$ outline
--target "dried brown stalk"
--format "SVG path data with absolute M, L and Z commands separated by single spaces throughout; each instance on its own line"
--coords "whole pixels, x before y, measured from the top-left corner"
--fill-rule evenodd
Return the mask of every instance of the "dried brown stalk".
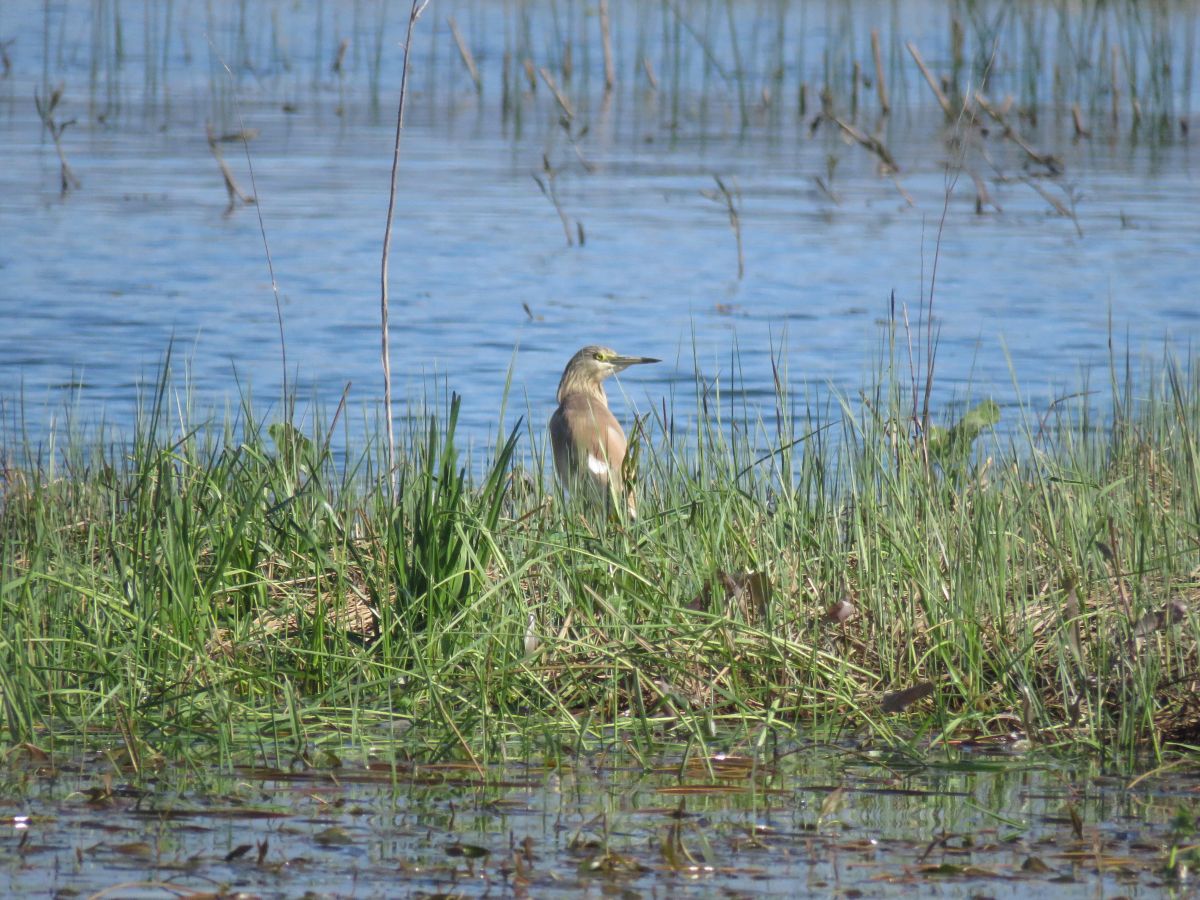
M 1110 68 L 1111 80 L 1110 95 L 1111 93 L 1111 119 L 1114 129 L 1119 125 L 1119 109 L 1120 91 L 1118 79 L 1118 63 L 1119 55 L 1117 45 L 1111 45 L 1111 64 Z
M 575 115 L 574 111 L 568 100 L 562 93 L 558 87 L 553 76 L 546 67 L 539 67 L 538 72 L 545 83 L 552 93 L 559 106 L 568 119 L 573 119 Z
M 611 38 L 611 28 L 608 4 L 607 0 L 599 0 L 599 17 L 601 32 L 602 46 L 604 65 L 605 93 L 611 93 L 615 84 L 615 71 Z
M 448 20 L 448 24 L 459 53 L 478 94 L 482 94 L 482 82 L 480 73 L 472 53 L 462 36 L 453 15 Z
M 1074 198 L 1068 190 L 1068 198 L 1071 202 L 1070 206 L 1053 196 L 1033 179 L 1023 176 L 1020 180 L 1034 190 L 1060 215 L 1071 220 L 1079 236 L 1083 237 L 1083 231 L 1074 208 Z
M 653 65 L 648 56 L 642 56 L 642 65 L 648 81 L 651 90 L 658 92 L 659 87 L 659 83 L 654 70 Z
M 976 101 L 981 108 L 1002 127 L 1004 137 L 1010 140 L 1015 144 L 1034 162 L 1045 167 L 1053 175 L 1061 174 L 1063 169 L 1061 161 L 1055 155 L 1039 151 L 1030 145 L 1008 121 L 1005 115 L 1004 108 L 998 109 L 992 106 L 982 93 L 977 91 L 974 95 Z
M 871 31 L 871 40 L 876 82 L 876 88 L 882 114 L 887 115 L 890 111 L 890 105 L 882 61 L 881 46 L 878 28 Z
M 986 184 L 980 176 L 972 170 L 968 169 L 967 171 L 974 183 L 976 190 L 976 214 L 981 215 L 987 206 L 990 206 L 998 212 L 1003 213 L 1002 209 L 991 196 Z
M 44 102 L 35 89 L 34 97 L 36 109 L 44 126 L 51 135 L 60 163 L 60 195 L 65 196 L 71 189 L 80 187 L 81 183 L 67 161 L 61 140 L 63 132 L 71 125 L 76 123 L 74 119 L 58 122 L 54 116 L 54 112 L 62 98 L 64 89 L 61 84 L 52 90 L 49 98 Z
M 1076 138 L 1091 138 L 1091 133 L 1084 125 L 1080 108 L 1079 103 L 1074 103 L 1071 109 L 1074 128 Z
M 863 132 L 860 129 L 830 114 L 829 118 L 838 125 L 840 129 L 862 147 L 877 156 L 888 172 L 898 172 L 899 168 L 890 152 L 880 140 Z
M 232 211 L 238 204 L 251 205 L 256 202 L 256 198 L 245 194 L 237 184 L 232 172 L 224 159 L 220 146 L 221 138 L 216 135 L 210 124 L 206 124 L 206 130 L 207 140 L 211 151 L 218 165 L 223 178 L 228 197 L 228 203 L 227 212 Z
M 949 100 L 926 65 L 919 51 L 913 42 L 909 41 L 906 46 L 918 67 L 935 96 L 945 115 L 949 120 L 955 116 Z

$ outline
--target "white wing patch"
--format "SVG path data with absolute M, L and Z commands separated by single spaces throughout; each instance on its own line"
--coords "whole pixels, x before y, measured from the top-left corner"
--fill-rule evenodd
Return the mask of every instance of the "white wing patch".
M 609 471 L 607 462 L 591 453 L 587 455 L 587 463 L 589 471 L 598 476 L 607 476 Z

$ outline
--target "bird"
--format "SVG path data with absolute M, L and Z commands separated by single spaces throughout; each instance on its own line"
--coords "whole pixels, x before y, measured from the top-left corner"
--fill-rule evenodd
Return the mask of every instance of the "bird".
M 550 434 L 557 476 L 563 487 L 574 496 L 586 496 L 611 508 L 610 503 L 623 501 L 630 518 L 636 518 L 636 502 L 631 490 L 626 489 L 623 467 L 627 445 L 623 429 L 608 407 L 603 380 L 631 366 L 661 362 L 656 358 L 624 356 L 607 347 L 588 345 L 572 356 L 562 373 L 557 392 L 558 406 L 550 420 Z

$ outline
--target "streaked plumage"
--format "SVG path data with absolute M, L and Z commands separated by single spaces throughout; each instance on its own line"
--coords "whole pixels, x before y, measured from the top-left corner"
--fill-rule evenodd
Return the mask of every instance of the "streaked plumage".
M 606 505 L 614 499 L 623 500 L 631 517 L 636 517 L 636 502 L 632 492 L 626 490 L 622 471 L 627 445 L 623 428 L 609 410 L 602 380 L 632 365 L 659 362 L 654 358 L 621 356 L 610 348 L 588 345 L 576 353 L 565 367 L 558 389 L 558 406 L 550 421 L 550 433 L 557 475 L 566 489 L 574 494 L 585 494 Z

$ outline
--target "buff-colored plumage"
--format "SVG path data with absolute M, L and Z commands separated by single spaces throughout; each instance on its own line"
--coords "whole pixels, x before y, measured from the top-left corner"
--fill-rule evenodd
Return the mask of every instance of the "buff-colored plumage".
M 609 409 L 602 383 L 604 379 L 632 365 L 659 362 L 653 358 L 620 356 L 610 348 L 588 345 L 576 353 L 565 367 L 558 389 L 558 406 L 550 421 L 550 433 L 557 475 L 564 487 L 574 495 L 584 495 L 606 505 L 614 501 L 623 502 L 631 517 L 636 517 L 636 500 L 624 483 L 623 468 L 627 444 L 623 429 Z

